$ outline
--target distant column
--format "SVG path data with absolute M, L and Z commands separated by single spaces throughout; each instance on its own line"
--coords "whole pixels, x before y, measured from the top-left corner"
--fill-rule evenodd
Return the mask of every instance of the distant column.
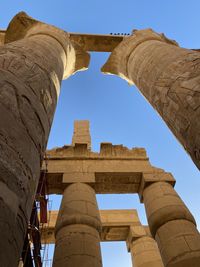
M 152 236 L 156 239 L 158 246 L 160 250 L 163 262 L 166 267 L 190 267 L 188 266 L 196 267 L 200 266 L 200 236 L 197 230 L 195 221 L 192 215 L 178 195 L 172 186 L 168 183 L 160 181 L 162 182 L 156 182 L 146 186 L 143 192 L 143 197 L 148 221 Z
M 133 267 L 164 267 L 161 257 L 160 252 L 156 242 L 152 237 L 144 236 L 133 241 L 130 245 L 130 249 L 133 265 Z
M 69 76 L 78 70 L 83 69 L 87 66 L 89 58 L 87 54 L 78 50 L 77 46 L 72 44 L 67 33 L 52 26 L 40 22 L 28 17 L 25 13 L 21 12 L 11 21 L 6 32 L 5 39 L 5 44 L 0 47 L 0 112 L 1 116 L 0 123 L 0 266 L 9 267 L 17 267 L 21 253 L 29 219 L 32 209 L 33 202 L 40 174 L 40 167 L 46 147 L 48 137 L 60 90 L 61 80 Z M 78 60 L 75 58 L 78 53 Z
M 187 49 L 180 48 L 176 42 L 168 39 L 162 34 L 159 35 L 150 29 L 134 31 L 132 36 L 125 38 L 113 51 L 109 59 L 102 69 L 103 73 L 113 74 L 117 75 L 126 80 L 131 84 L 135 84 L 149 102 L 158 112 L 171 130 L 189 154 L 196 165 L 200 169 L 200 81 L 200 52 Z
M 150 236 L 149 232 L 148 235 L 145 229 L 142 225 L 140 226 L 131 225 L 129 231 L 128 237 L 126 241 L 127 247 L 129 252 L 131 252 L 132 261 L 133 267 L 164 267 L 158 247 L 156 241 Z
M 96 200 L 95 191 L 88 185 L 81 183 L 76 183 L 69 186 L 65 189 L 55 228 L 55 250 L 54 254 L 53 267 L 102 267 L 101 253 L 100 248 L 100 238 L 99 234 L 101 230 L 101 224 L 99 212 Z

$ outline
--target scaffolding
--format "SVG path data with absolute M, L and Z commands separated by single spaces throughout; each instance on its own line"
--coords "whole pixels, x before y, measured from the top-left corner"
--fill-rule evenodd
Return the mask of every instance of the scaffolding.
M 34 202 L 28 227 L 20 260 L 23 264 L 24 267 L 52 267 L 52 259 L 49 258 L 49 244 L 45 243 L 46 242 L 41 243 L 41 235 L 44 230 L 44 228 L 49 226 L 50 216 L 51 218 L 52 201 L 49 200 L 46 183 L 46 175 L 47 171 L 48 159 L 45 154 L 45 163 L 46 169 L 41 171 L 40 177 L 36 194 Z

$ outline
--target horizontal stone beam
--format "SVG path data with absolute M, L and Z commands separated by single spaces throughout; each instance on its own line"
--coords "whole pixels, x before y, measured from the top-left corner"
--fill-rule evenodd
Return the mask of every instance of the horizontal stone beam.
M 96 194 L 110 194 L 135 193 L 139 192 L 141 177 L 142 177 L 141 173 L 136 172 L 134 173 L 128 172 L 122 173 L 124 172 L 108 172 L 86 173 L 78 173 L 73 172 L 69 173 L 54 173 L 48 172 L 47 174 L 46 172 L 47 190 L 48 194 L 62 194 L 64 190 L 69 184 L 77 182 L 83 182 L 88 184 L 95 189 Z
M 71 41 L 74 41 L 86 51 L 97 52 L 112 52 L 123 39 L 129 36 L 130 35 L 124 35 L 116 34 L 118 35 L 108 34 L 90 34 L 74 33 L 70 33 L 69 32 Z M 4 40 L 5 30 L 1 29 L 0 30 L 0 45 L 3 44 Z M 190 49 L 192 50 L 200 52 L 200 49 Z
M 121 145 L 113 145 L 110 143 L 101 143 L 101 148 L 99 153 L 90 151 L 87 146 L 87 144 L 76 144 L 73 146 L 66 146 L 59 148 L 48 150 L 42 167 L 43 171 L 46 172 L 47 188 L 48 194 L 62 194 L 65 187 L 71 183 L 80 182 L 90 184 L 98 194 L 115 193 L 138 193 L 143 173 L 162 173 L 163 169 L 156 168 L 151 165 L 146 154 L 146 151 L 142 148 L 135 148 L 129 149 Z
M 142 226 L 139 220 L 138 215 L 136 210 L 132 209 L 133 210 L 100 210 L 100 215 L 102 223 L 101 242 L 110 241 L 126 241 L 128 237 L 130 229 L 134 229 L 135 237 L 138 238 L 140 234 L 138 231 L 139 227 L 143 227 L 147 235 L 150 235 L 150 233 L 147 226 Z M 58 211 L 51 211 L 49 214 L 48 224 L 43 224 L 40 230 L 41 232 L 41 239 L 43 244 L 54 244 L 55 242 L 54 232 L 55 224 L 57 219 Z
M 163 180 L 172 184 L 173 186 L 175 181 L 173 177 L 162 169 L 154 167 L 149 162 L 145 149 L 141 148 L 135 148 L 129 149 L 121 145 L 113 145 L 110 143 L 101 143 L 100 153 L 92 152 L 88 147 L 87 143 L 79 144 L 75 143 L 74 145 L 66 145 L 60 148 L 56 148 L 47 151 L 43 164 L 42 169 L 46 176 L 48 194 L 63 194 L 64 189 L 70 184 L 80 182 L 89 184 L 95 190 L 96 194 L 108 194 L 139 193 L 141 196 L 143 189 L 147 184 L 158 181 Z
M 86 51 L 106 52 L 112 52 L 115 47 L 124 39 L 122 38 L 126 38 L 126 36 L 122 35 L 113 35 L 109 34 L 105 35 L 95 34 L 89 34 L 73 33 L 69 33 L 68 31 L 68 34 L 70 34 L 70 39 L 78 44 L 82 48 Z M 0 30 L 0 46 L 3 42 L 5 33 L 5 30 Z
M 74 33 L 70 33 L 70 39 L 74 41 L 80 45 L 85 51 L 105 52 L 112 52 L 117 45 L 126 37 L 122 35 L 108 35 L 88 34 L 84 34 Z

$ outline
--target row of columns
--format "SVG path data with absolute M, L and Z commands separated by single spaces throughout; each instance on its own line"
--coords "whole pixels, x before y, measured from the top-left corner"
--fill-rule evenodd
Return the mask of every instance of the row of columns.
M 131 253 L 134 267 L 190 267 L 188 266 L 196 267 L 200 266 L 200 235 L 196 228 L 196 224 L 192 215 L 174 189 L 172 185 L 167 182 L 159 181 L 146 186 L 143 191 L 143 199 L 146 211 L 149 226 L 152 236 L 147 236 L 145 232 L 138 237 L 132 235 L 128 240 L 128 248 Z M 56 242 L 53 267 L 88 266 L 102 267 L 100 248 L 100 237 L 101 225 L 99 213 L 94 190 L 88 185 L 81 183 L 77 183 L 69 186 L 65 189 L 56 225 L 55 232 Z

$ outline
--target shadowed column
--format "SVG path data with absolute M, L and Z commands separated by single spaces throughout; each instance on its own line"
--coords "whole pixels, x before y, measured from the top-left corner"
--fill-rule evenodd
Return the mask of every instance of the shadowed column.
M 163 262 L 166 267 L 196 267 L 200 266 L 200 236 L 197 230 L 195 221 L 192 215 L 178 195 L 171 185 L 165 182 L 156 182 L 146 186 L 143 192 L 143 197 L 148 221 L 152 236 L 156 239 L 158 246 L 160 250 Z
M 149 102 L 158 112 L 171 130 L 189 154 L 196 165 L 200 169 L 200 81 L 200 53 L 192 50 L 180 48 L 177 43 L 166 38 L 163 34 L 160 35 L 147 28 L 146 30 L 134 31 L 132 36 L 126 38 L 115 48 L 107 62 L 101 70 L 105 73 L 117 75 L 126 80 L 131 84 L 135 84 Z
M 99 233 L 101 230 L 101 224 L 99 212 L 96 200 L 95 191 L 89 186 L 83 183 L 76 183 L 69 186 L 65 189 L 55 228 L 55 248 L 53 264 L 54 267 L 102 267 L 100 245 L 100 238 Z
M 86 68 L 89 60 L 88 54 L 80 51 L 77 46 L 71 43 L 68 34 L 54 27 L 40 22 L 28 17 L 25 13 L 21 12 L 11 21 L 6 32 L 5 39 L 5 45 L 0 46 L 0 112 L 1 116 L 0 123 L 0 233 L 0 266 L 7 267 L 14 267 L 18 265 L 19 260 L 25 236 L 40 173 L 40 168 L 48 137 L 60 89 L 61 80 L 69 76 L 78 70 Z

